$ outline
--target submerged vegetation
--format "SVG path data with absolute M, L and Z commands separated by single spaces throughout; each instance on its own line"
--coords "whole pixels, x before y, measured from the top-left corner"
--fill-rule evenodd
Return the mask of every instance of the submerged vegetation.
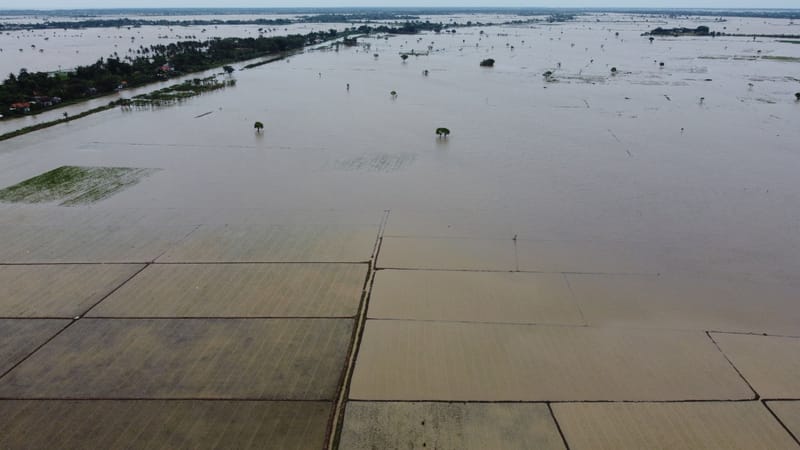
M 0 190 L 0 201 L 5 202 L 39 203 L 58 202 L 63 206 L 90 204 L 106 198 L 128 187 L 135 185 L 143 178 L 158 170 L 152 169 L 117 167 L 94 167 L 62 166 L 4 189 Z
M 235 79 L 218 80 L 216 76 L 201 78 L 197 78 L 193 79 L 145 94 L 139 95 L 132 98 L 129 103 L 135 106 L 164 106 L 205 93 L 225 88 L 237 84 Z

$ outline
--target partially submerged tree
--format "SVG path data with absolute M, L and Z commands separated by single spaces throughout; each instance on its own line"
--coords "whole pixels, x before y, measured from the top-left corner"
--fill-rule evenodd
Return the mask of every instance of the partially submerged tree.
M 408 54 L 401 54 L 401 59 L 405 62 L 408 58 L 409 57 Z
M 495 63 L 495 60 L 491 58 L 490 58 L 482 61 L 480 64 L 481 67 L 493 67 Z
M 223 69 L 226 73 L 230 75 L 230 74 L 234 72 L 234 68 L 233 67 L 228 65 L 224 65 L 223 68 Z
M 450 130 L 448 128 L 440 127 L 436 129 L 436 132 L 437 136 L 441 138 L 441 137 L 448 138 L 446 137 L 450 134 Z
M 263 130 L 264 126 L 262 122 L 258 121 L 256 121 L 254 125 L 254 127 L 257 133 L 261 133 Z
M 800 101 L 800 92 L 798 92 L 796 93 L 795 94 L 796 101 Z
M 397 97 L 398 95 L 396 91 L 392 90 L 390 93 L 390 95 L 393 99 Z
M 611 73 L 612 75 L 616 75 L 617 73 L 618 72 L 616 67 L 612 67 L 611 69 Z

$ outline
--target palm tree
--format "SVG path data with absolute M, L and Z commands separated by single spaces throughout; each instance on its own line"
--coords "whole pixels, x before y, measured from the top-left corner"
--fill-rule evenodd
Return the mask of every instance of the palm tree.
M 447 128 L 441 127 L 436 129 L 436 133 L 438 137 L 442 137 L 447 138 L 447 137 L 450 133 L 450 130 Z
M 259 121 L 256 121 L 254 125 L 254 127 L 257 133 L 261 133 L 264 127 L 263 123 Z

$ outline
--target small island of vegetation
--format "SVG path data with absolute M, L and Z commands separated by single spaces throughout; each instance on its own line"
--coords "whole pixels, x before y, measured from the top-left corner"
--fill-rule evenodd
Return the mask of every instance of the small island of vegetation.
M 699 26 L 693 29 L 684 27 L 678 28 L 663 28 L 659 27 L 653 30 L 648 33 L 644 33 L 645 36 L 671 36 L 675 37 L 682 36 L 709 36 L 717 34 L 712 32 L 711 32 L 709 27 L 705 26 Z

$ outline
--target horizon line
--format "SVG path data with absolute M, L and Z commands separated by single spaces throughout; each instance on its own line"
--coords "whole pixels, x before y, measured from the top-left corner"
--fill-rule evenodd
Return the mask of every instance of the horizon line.
M 668 7 L 646 6 L 522 6 L 516 5 L 494 6 L 465 6 L 427 5 L 425 6 L 273 6 L 269 7 L 255 6 L 228 6 L 224 7 L 210 6 L 143 7 L 117 7 L 111 8 L 103 7 L 61 8 L 1 8 L 0 12 L 40 12 L 63 11 L 136 11 L 149 10 L 153 11 L 176 10 L 265 10 L 336 10 L 359 9 L 390 9 L 401 10 L 405 9 L 430 10 L 440 9 L 451 10 L 500 10 L 504 9 L 515 10 L 582 10 L 587 11 L 630 10 L 641 11 L 668 11 L 672 10 L 693 11 L 800 11 L 800 7 L 796 8 L 776 7 L 733 7 L 729 8 L 719 7 L 673 6 Z

